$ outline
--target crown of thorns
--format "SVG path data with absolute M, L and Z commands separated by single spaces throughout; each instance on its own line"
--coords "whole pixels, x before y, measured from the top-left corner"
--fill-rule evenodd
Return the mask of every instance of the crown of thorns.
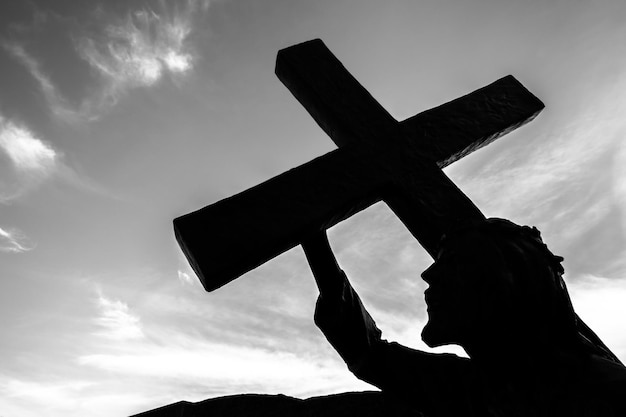
M 509 238 L 512 240 L 520 240 L 529 244 L 537 251 L 554 271 L 560 275 L 564 274 L 564 269 L 562 265 L 563 257 L 553 254 L 549 249 L 542 239 L 540 231 L 535 226 L 520 226 L 508 220 L 499 218 L 489 218 L 481 221 L 465 222 L 454 226 L 442 237 L 441 244 L 463 234 L 474 232 L 484 233 L 491 236 L 499 238 Z

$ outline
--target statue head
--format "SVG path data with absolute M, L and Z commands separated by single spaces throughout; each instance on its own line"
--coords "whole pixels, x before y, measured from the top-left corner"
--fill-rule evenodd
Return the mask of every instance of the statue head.
M 498 337 L 509 338 L 526 332 L 526 327 L 541 323 L 541 313 L 545 313 L 546 307 L 553 304 L 542 299 L 555 294 L 549 286 L 560 279 L 560 259 L 551 254 L 543 244 L 536 229 L 521 227 L 503 219 L 488 219 L 482 222 L 466 224 L 451 231 L 442 238 L 435 263 L 421 275 L 429 285 L 425 295 L 428 308 L 429 321 L 423 332 L 423 338 L 427 344 L 435 346 L 451 343 L 465 345 L 483 340 L 490 341 Z M 552 265 L 547 261 L 552 256 Z
M 577 349 L 584 345 L 590 350 L 602 348 L 612 355 L 600 340 L 575 314 L 563 277 L 562 258 L 553 254 L 543 242 L 539 231 L 535 227 L 520 226 L 503 219 L 493 218 L 455 228 L 442 238 L 436 260 L 421 276 L 430 285 L 425 294 L 429 320 L 422 333 L 423 340 L 431 347 L 449 344 L 458 344 L 466 348 L 484 343 L 515 343 L 524 345 L 538 342 L 546 346 L 572 348 Z

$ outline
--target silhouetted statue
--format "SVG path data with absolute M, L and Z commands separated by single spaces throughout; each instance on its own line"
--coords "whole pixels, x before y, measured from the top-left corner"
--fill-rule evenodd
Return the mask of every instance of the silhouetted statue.
M 574 312 L 562 275 L 561 257 L 553 255 L 543 242 L 536 228 L 522 227 L 504 219 L 488 219 L 459 227 L 444 236 L 440 244 L 435 263 L 421 274 L 429 286 L 425 293 L 428 321 L 422 332 L 422 340 L 431 347 L 452 344 L 463 346 L 470 359 L 450 354 L 426 353 L 382 340 L 380 332 L 337 263 L 324 233 L 316 234 L 304 241 L 303 246 L 320 291 L 315 316 L 316 323 L 356 376 L 430 416 L 626 416 L 626 368 Z
M 511 75 L 473 92 L 402 121 L 395 120 L 344 67 L 318 38 L 278 51 L 276 74 L 339 148 L 247 190 L 174 220 L 175 236 L 207 292 L 216 289 L 307 239 L 304 246 L 321 292 L 315 320 L 357 376 L 435 416 L 493 416 L 626 415 L 626 410 L 618 398 L 625 391 L 623 366 L 573 312 L 561 275 L 559 259 L 549 252 L 534 229 L 522 228 L 501 220 L 486 220 L 483 214 L 443 172 L 443 168 L 535 118 L 545 105 Z M 423 276 L 431 286 L 426 295 L 430 318 L 422 337 L 431 346 L 454 343 L 464 346 L 471 359 L 419 352 L 381 340 L 378 329 L 336 263 L 323 231 L 382 199 L 437 262 Z M 455 225 L 453 234 L 445 232 Z

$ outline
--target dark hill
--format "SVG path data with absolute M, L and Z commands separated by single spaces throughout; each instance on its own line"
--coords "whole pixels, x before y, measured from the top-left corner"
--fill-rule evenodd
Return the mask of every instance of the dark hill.
M 347 393 L 301 399 L 280 395 L 243 394 L 209 399 L 195 403 L 183 401 L 138 414 L 131 417 L 288 417 L 384 417 L 420 417 L 421 414 L 400 405 L 378 392 L 353 392 Z

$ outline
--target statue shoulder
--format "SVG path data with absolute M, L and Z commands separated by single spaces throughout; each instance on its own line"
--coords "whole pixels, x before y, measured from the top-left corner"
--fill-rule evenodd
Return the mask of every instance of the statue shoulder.
M 607 415 L 613 415 L 617 416 L 626 415 L 626 367 L 622 365 L 598 356 L 593 356 L 587 373 L 587 377 L 583 391 L 587 391 L 588 395 L 592 402 L 602 409 L 606 409 Z
M 626 383 L 626 367 L 623 365 L 595 355 L 591 359 L 591 365 L 589 368 L 589 382 L 593 384 L 598 384 L 602 385 L 607 384 L 622 384 Z

